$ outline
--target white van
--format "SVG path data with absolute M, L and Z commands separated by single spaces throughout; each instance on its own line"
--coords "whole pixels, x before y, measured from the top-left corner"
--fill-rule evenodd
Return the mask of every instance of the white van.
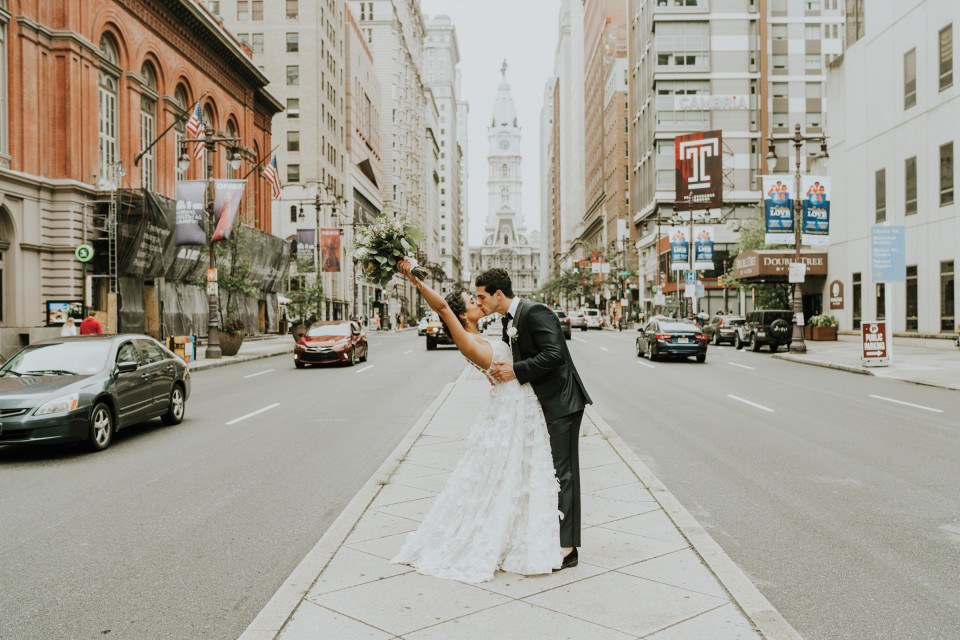
M 598 309 L 586 308 L 582 310 L 582 311 L 586 320 L 586 325 L 588 329 L 602 329 L 603 321 L 602 317 Z

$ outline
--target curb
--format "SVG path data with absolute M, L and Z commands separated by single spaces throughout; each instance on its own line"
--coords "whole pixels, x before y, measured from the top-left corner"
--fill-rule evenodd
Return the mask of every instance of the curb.
M 865 369 L 847 365 L 828 363 L 820 361 L 805 360 L 800 357 L 787 354 L 773 354 L 773 357 L 779 359 L 791 362 L 849 372 L 864 375 L 873 376 L 874 374 L 870 371 Z
M 781 615 L 710 535 L 680 503 L 631 449 L 599 415 L 592 405 L 587 405 L 586 412 L 611 446 L 652 494 L 661 507 L 761 634 L 768 640 L 802 640 L 801 636 Z
M 406 454 L 443 404 L 457 383 L 451 382 L 446 385 L 419 418 L 390 455 L 358 492 L 317 543 L 304 558 L 240 636 L 237 640 L 269 640 L 277 637 L 291 618 L 299 605 L 384 485 L 399 465 Z
M 203 360 L 190 364 L 190 371 L 195 372 L 236 364 L 278 356 L 292 354 L 292 349 L 288 347 L 282 351 L 270 352 L 245 356 L 234 356 L 236 357 L 226 356 L 231 359 L 223 359 L 216 361 Z

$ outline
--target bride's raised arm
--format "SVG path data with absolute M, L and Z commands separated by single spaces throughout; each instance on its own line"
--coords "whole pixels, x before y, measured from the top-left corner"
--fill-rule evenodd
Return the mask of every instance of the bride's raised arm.
M 440 316 L 448 330 L 457 348 L 472 362 L 485 370 L 490 367 L 492 360 L 492 349 L 488 343 L 478 340 L 471 334 L 465 330 L 460 320 L 440 294 L 435 291 L 424 282 L 412 275 L 410 262 L 405 260 L 398 263 L 398 270 L 409 280 L 414 284 L 430 308 Z

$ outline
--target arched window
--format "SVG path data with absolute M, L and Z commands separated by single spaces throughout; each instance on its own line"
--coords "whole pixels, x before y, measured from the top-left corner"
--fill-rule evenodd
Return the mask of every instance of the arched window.
M 215 126 L 212 109 L 208 103 L 203 109 L 203 116 L 204 126 L 207 128 L 213 128 L 215 131 Z M 209 176 L 208 165 L 206 159 L 206 153 L 201 157 L 203 177 L 205 180 L 213 176 Z M 198 137 L 205 135 L 205 132 L 198 133 Z
M 176 176 L 177 181 L 186 179 L 186 173 L 180 170 L 179 165 L 180 155 L 187 151 L 183 146 L 185 135 L 186 118 L 179 119 L 174 128 L 174 157 Z M 183 115 L 190 108 L 188 95 L 185 88 L 182 84 L 177 86 L 174 95 L 174 100 L 179 109 L 177 116 Z
M 233 154 L 233 149 L 228 146 L 223 147 L 224 175 L 229 178 L 236 178 L 236 171 L 233 170 L 230 164 L 230 161 Z M 226 137 L 231 138 L 239 138 L 238 133 L 235 125 L 232 119 L 227 121 L 226 132 Z
M 503 163 L 501 166 L 501 178 L 505 178 L 509 177 L 509 168 L 507 164 Z
M 141 72 L 142 80 L 140 125 L 141 141 L 141 151 L 145 150 L 153 141 L 156 135 L 157 79 L 153 66 L 149 63 L 144 63 Z M 156 190 L 156 168 L 154 150 L 150 149 L 143 154 L 140 161 L 141 169 L 141 180 L 143 189 L 152 191 Z
M 501 203 L 506 206 L 509 202 L 509 187 L 501 187 Z
M 113 182 L 118 161 L 119 135 L 119 78 L 115 70 L 119 65 L 119 56 L 116 43 L 110 35 L 104 33 L 99 42 L 101 54 L 110 65 L 102 65 L 99 77 L 98 95 L 99 99 L 98 115 L 99 129 L 99 176 L 101 180 Z

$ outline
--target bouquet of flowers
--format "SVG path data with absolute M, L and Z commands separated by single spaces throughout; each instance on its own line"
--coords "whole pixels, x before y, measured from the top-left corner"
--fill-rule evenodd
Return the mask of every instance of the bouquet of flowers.
M 380 215 L 373 224 L 359 229 L 352 245 L 353 256 L 361 265 L 364 278 L 371 283 L 385 286 L 397 271 L 397 263 L 407 258 L 413 265 L 412 274 L 423 281 L 428 274 L 425 269 L 416 265 L 413 255 L 417 249 L 417 243 L 421 238 L 419 230 L 408 224 L 405 219 Z

